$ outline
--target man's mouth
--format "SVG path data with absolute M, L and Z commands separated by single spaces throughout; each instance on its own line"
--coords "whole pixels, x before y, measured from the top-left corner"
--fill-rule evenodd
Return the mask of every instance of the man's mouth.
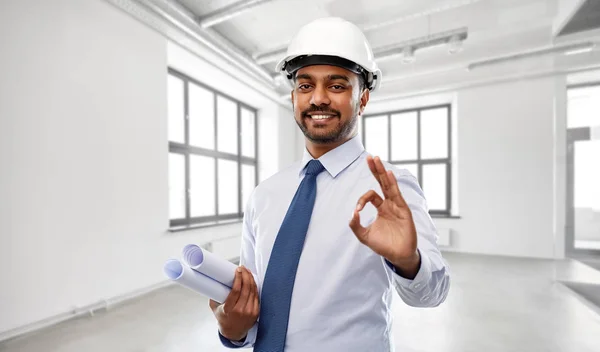
M 321 120 L 328 119 L 333 117 L 337 117 L 337 115 L 336 114 L 326 113 L 310 113 L 305 116 L 308 117 L 314 120 Z

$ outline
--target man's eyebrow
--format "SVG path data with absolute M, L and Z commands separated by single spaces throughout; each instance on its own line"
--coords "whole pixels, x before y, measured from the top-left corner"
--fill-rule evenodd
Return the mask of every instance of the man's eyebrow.
M 327 79 L 331 81 L 332 80 L 343 80 L 348 82 L 350 81 L 348 77 L 344 75 L 338 74 L 327 75 Z M 303 79 L 312 80 L 313 78 L 310 74 L 306 73 L 302 74 L 300 74 L 296 76 L 296 79 Z
M 312 76 L 306 73 L 302 74 L 300 74 L 296 76 L 296 79 L 306 79 L 311 80 L 312 78 Z
M 348 82 L 349 82 L 349 78 L 348 77 L 344 75 L 335 74 L 333 75 L 329 75 L 328 78 L 330 80 L 344 80 Z

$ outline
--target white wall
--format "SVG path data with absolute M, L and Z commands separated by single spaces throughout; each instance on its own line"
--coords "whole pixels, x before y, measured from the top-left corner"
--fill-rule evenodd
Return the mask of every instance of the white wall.
M 105 2 L 69 0 L 23 2 L 12 0 L 3 2 L 0 14 L 0 77 L 0 220 L 0 338 L 7 337 L 29 324 L 107 299 L 127 294 L 163 282 L 162 264 L 170 257 L 177 256 L 184 245 L 191 242 L 198 244 L 239 235 L 240 224 L 176 233 L 168 233 L 168 182 L 166 74 L 167 64 L 176 60 L 165 39 Z M 278 131 L 286 131 L 289 138 L 289 121 L 278 118 L 288 110 L 255 95 L 243 87 L 234 85 L 211 66 L 203 66 L 202 60 L 186 61 L 203 69 L 201 79 L 211 78 L 211 83 L 219 84 L 231 94 L 260 108 L 261 144 L 259 157 L 265 162 L 260 174 L 263 178 L 289 162 L 295 152 L 282 146 L 276 136 Z M 235 236 L 230 245 L 224 247 L 215 241 L 215 251 L 227 257 L 237 255 Z M 191 69 L 179 55 L 181 67 Z
M 564 131 L 566 108 L 560 94 L 565 94 L 565 77 L 550 77 L 463 89 L 451 94 L 429 96 L 389 102 L 375 102 L 367 108 L 369 113 L 411 107 L 450 102 L 454 105 L 454 136 L 455 148 L 453 178 L 457 183 L 453 185 L 454 212 L 460 219 L 436 219 L 437 227 L 453 229 L 451 246 L 445 250 L 475 253 L 548 258 L 564 256 L 564 221 L 559 224 L 564 215 L 564 192 L 555 195 L 555 183 L 564 188 L 564 178 L 557 180 L 564 172 L 564 152 L 555 151 L 555 139 L 560 143 L 561 125 Z M 562 204 L 562 210 L 554 208 Z

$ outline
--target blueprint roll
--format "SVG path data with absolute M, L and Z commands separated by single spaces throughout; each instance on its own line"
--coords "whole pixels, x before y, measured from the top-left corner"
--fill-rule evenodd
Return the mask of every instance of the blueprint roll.
M 164 266 L 164 273 L 173 281 L 213 300 L 219 303 L 224 303 L 231 290 L 230 288 L 192 269 L 177 259 L 169 259 Z
M 184 261 L 190 268 L 207 276 L 217 281 L 232 289 L 235 276 L 235 273 L 237 266 L 231 262 L 209 251 L 205 250 L 194 244 L 189 244 L 184 247 L 182 256 Z

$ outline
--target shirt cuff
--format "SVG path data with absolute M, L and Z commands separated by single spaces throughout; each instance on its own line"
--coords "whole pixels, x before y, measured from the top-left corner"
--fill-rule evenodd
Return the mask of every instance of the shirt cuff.
M 232 348 L 240 348 L 252 346 L 254 343 L 256 338 L 258 323 L 255 323 L 253 327 L 251 328 L 243 341 L 233 341 L 226 338 L 218 331 L 218 335 L 221 342 L 225 347 Z
M 407 288 L 411 290 L 416 291 L 424 287 L 431 278 L 431 262 L 428 256 L 423 254 L 423 252 L 418 248 L 420 259 L 420 266 L 417 274 L 414 279 L 408 279 L 403 277 L 399 274 L 397 269 L 392 263 L 385 259 L 386 264 L 391 270 L 394 274 L 394 278 L 401 286 Z
M 230 340 L 226 338 L 219 332 L 218 331 L 218 335 L 221 342 L 225 347 L 232 348 L 240 348 L 244 346 L 245 341 L 246 339 L 247 341 L 247 336 L 244 341 L 241 342 L 235 341 Z

